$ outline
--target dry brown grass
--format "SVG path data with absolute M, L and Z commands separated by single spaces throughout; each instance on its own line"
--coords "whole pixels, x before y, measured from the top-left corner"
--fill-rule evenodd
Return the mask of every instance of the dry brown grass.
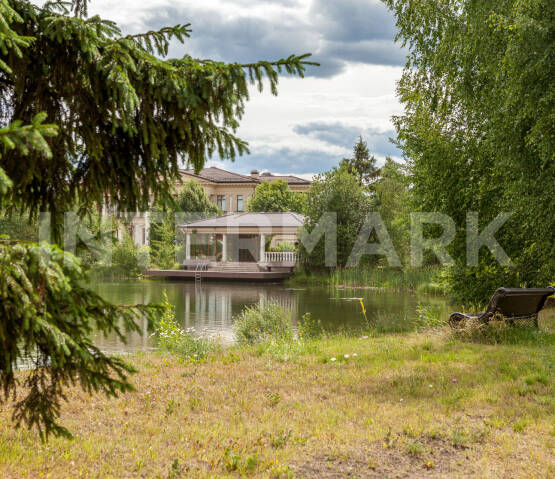
M 111 401 L 99 396 L 90 397 L 76 389 L 68 390 L 69 403 L 63 408 L 62 422 L 75 434 L 74 440 L 56 439 L 42 445 L 34 432 L 12 429 L 8 404 L 0 412 L 0 478 L 42 477 L 61 478 L 77 477 L 147 478 L 207 477 L 303 477 L 310 478 L 377 477 L 552 477 L 555 473 L 553 450 L 555 443 L 555 403 L 553 391 L 553 366 L 555 362 L 553 335 L 545 334 L 537 340 L 515 344 L 482 344 L 453 341 L 443 334 L 384 335 L 369 339 L 337 338 L 304 344 L 286 361 L 276 359 L 282 355 L 260 348 L 217 351 L 206 363 L 185 363 L 173 355 L 138 355 L 131 360 L 140 371 L 133 380 L 138 391 Z M 345 360 L 343 354 L 358 354 Z

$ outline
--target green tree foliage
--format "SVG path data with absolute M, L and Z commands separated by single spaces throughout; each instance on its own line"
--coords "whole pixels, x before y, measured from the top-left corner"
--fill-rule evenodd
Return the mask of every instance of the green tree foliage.
M 5 105 L 10 105 L 9 95 L 3 98 L 0 112 L 4 120 L 0 129 L 0 158 L 4 159 L 9 152 L 28 157 L 31 151 L 46 160 L 50 160 L 53 155 L 45 138 L 56 136 L 58 131 L 57 125 L 43 123 L 47 116 L 43 111 L 29 116 L 29 124 L 24 124 L 20 118 L 13 118 L 6 123 Z M 14 24 L 22 23 L 23 19 L 7 0 L 1 0 L 0 5 L 0 51 L 2 55 L 0 59 L 0 78 L 4 77 L 7 79 L 13 76 L 14 71 L 5 61 L 7 57 L 16 58 L 20 60 L 23 58 L 22 49 L 28 49 L 36 38 L 32 36 L 24 36 L 17 33 L 12 29 Z M 7 206 L 4 197 L 13 185 L 12 181 L 0 165 L 0 206 Z M 2 91 L 6 88 L 2 84 Z
M 222 211 L 207 196 L 202 186 L 192 180 L 185 184 L 173 204 L 169 204 L 168 211 L 164 211 L 162 206 L 158 207 L 157 218 L 161 220 L 151 223 L 150 236 L 151 260 L 157 266 L 163 269 L 173 269 L 178 258 L 183 239 L 177 230 L 175 225 L 184 223 L 221 215 Z
M 15 422 L 37 427 L 44 438 L 51 433 L 68 436 L 70 432 L 56 423 L 64 397 L 63 387 L 68 384 L 77 384 L 88 392 L 102 392 L 110 396 L 133 389 L 126 376 L 134 370 L 119 357 L 107 356 L 92 343 L 92 333 L 117 334 L 123 341 L 128 331 L 140 331 L 137 320 L 146 314 L 150 319 L 156 311 L 154 307 L 124 307 L 112 305 L 83 286 L 84 273 L 79 259 L 50 245 L 30 245 L 0 246 L 0 352 L 0 388 L 6 400 L 21 391 L 14 412 Z M 16 376 L 15 369 L 22 361 L 32 367 L 29 371 Z
M 388 157 L 380 170 L 380 178 L 373 185 L 374 195 L 372 199 L 374 211 L 379 212 L 387 227 L 390 236 L 394 244 L 396 250 L 403 264 L 408 264 L 410 255 L 409 247 L 410 243 L 410 212 L 411 200 L 409 184 L 411 179 L 407 174 L 405 167 Z
M 456 263 L 450 278 L 452 291 L 462 300 L 485 301 L 498 286 L 546 286 L 555 277 L 555 211 L 553 207 L 553 191 L 555 183 L 555 117 L 552 112 L 555 101 L 555 57 L 554 27 L 555 3 L 547 0 L 496 0 L 482 1 L 464 0 L 409 2 L 398 0 L 383 0 L 396 14 L 400 38 L 410 49 L 409 60 L 397 89 L 406 112 L 395 119 L 400 146 L 410 161 L 415 207 L 428 211 L 440 211 L 454 218 L 459 232 L 450 252 Z M 478 266 L 466 266 L 465 224 L 467 211 L 479 212 L 481 229 L 503 211 L 513 212 L 513 216 L 495 236 L 515 264 L 514 268 L 501 267 L 485 247 L 481 249 Z
M 337 216 L 337 264 L 341 267 L 345 266 L 349 257 L 358 234 L 371 208 L 371 202 L 366 188 L 361 185 L 356 177 L 341 169 L 336 169 L 329 172 L 315 176 L 311 188 L 306 194 L 305 225 L 308 231 L 313 231 L 325 212 L 334 212 Z M 325 264 L 325 249 L 323 237 L 310 254 L 301 244 L 301 257 L 308 268 L 323 268 Z
M 171 201 L 171 190 L 179 175 L 179 159 L 184 158 L 197 171 L 202 168 L 206 159 L 214 154 L 231 159 L 248 151 L 247 144 L 235 135 L 249 95 L 249 83 L 262 89 L 264 77 L 268 78 L 271 92 L 276 95 L 279 72 L 303 76 L 308 55 L 294 56 L 272 62 L 264 61 L 248 64 L 226 63 L 192 58 L 165 59 L 170 40 L 184 41 L 191 33 L 187 24 L 138 35 L 122 35 L 116 24 L 98 17 L 72 16 L 64 2 L 47 2 L 41 9 L 25 1 L 3 0 L 3 23 L 11 33 L 3 38 L 5 45 L 2 56 L 4 68 L 0 74 L 1 116 L 8 125 L 19 122 L 41 128 L 40 120 L 45 118 L 59 126 L 59 135 L 46 138 L 53 156 L 46 162 L 44 156 L 32 150 L 25 155 L 21 149 L 6 150 L 1 165 L 15 186 L 8 192 L 10 201 L 23 205 L 32 212 L 49 210 L 58 221 L 52 222 L 56 234 L 61 212 L 71 209 L 78 199 L 80 208 L 85 211 L 108 196 L 119 211 L 147 211 L 151 194 L 158 200 Z M 78 14 L 85 14 L 84 2 L 72 2 Z
M 263 76 L 268 78 L 272 93 L 276 95 L 279 72 L 303 76 L 308 54 L 270 62 L 263 61 L 246 65 L 195 59 L 187 55 L 180 59 L 165 59 L 171 38 L 183 41 L 191 32 L 186 24 L 143 34 L 123 36 L 115 23 L 96 17 L 86 18 L 86 0 L 46 2 L 42 8 L 22 0 L 0 0 L 0 207 L 28 212 L 33 216 L 41 210 L 52 213 L 55 238 L 61 238 L 60 226 L 63 213 L 78 207 L 80 214 L 89 214 L 108 196 L 119 211 L 147 210 L 151 196 L 171 202 L 171 189 L 178 176 L 178 159 L 183 157 L 198 171 L 207 157 L 214 153 L 229 159 L 248 151 L 246 143 L 235 136 L 251 83 L 262 89 Z M 120 358 L 107 356 L 92 344 L 92 333 L 117 334 L 124 342 L 127 329 L 138 331 L 138 318 L 150 320 L 159 308 L 113 306 L 83 286 L 86 276 L 78 258 L 45 244 L 0 246 L 0 387 L 5 399 L 22 397 L 13 414 L 17 423 L 37 427 L 45 439 L 49 434 L 68 435 L 68 431 L 57 423 L 66 384 L 78 384 L 87 392 L 101 391 L 111 396 L 132 388 L 126 376 L 133 370 Z M 33 368 L 19 376 L 14 374 L 18 363 L 31 361 Z
M 377 167 L 375 157 L 370 154 L 366 143 L 360 135 L 359 139 L 353 148 L 353 158 L 345 158 L 340 162 L 339 167 L 340 169 L 344 169 L 351 174 L 357 177 L 360 183 L 367 186 L 376 180 L 381 170 Z
M 5 236 L 18 241 L 32 241 L 36 242 L 38 238 L 38 223 L 35 221 L 31 221 L 27 213 L 14 212 L 9 214 L 4 210 L 0 210 L 0 236 Z
M 247 211 L 256 212 L 286 212 L 290 211 L 299 213 L 303 213 L 305 198 L 305 194 L 301 193 L 293 192 L 286 181 L 282 180 L 275 180 L 270 182 L 266 181 L 259 184 L 255 189 L 253 196 L 248 202 L 247 207 Z
M 139 249 L 125 226 L 120 229 L 121 235 L 121 239 L 115 242 L 112 252 L 112 263 L 110 268 L 115 276 L 131 278 L 136 277 L 141 273 L 143 265 L 140 264 L 139 255 Z
M 176 255 L 177 251 L 175 225 L 173 218 L 171 214 L 165 214 L 164 221 L 151 224 L 150 235 L 150 252 L 151 262 L 157 267 L 161 269 L 173 269 L 176 262 Z
M 222 212 L 209 198 L 206 194 L 203 187 L 194 181 L 192 180 L 184 185 L 177 198 L 175 204 L 175 212 L 185 214 L 185 218 L 187 221 L 191 217 L 191 221 L 198 219 L 197 214 L 203 218 L 220 215 Z

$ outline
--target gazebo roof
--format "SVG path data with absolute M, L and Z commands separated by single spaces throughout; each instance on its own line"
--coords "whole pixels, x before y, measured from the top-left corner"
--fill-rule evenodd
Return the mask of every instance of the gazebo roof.
M 213 218 L 191 222 L 178 225 L 182 230 L 189 232 L 193 230 L 204 233 L 257 234 L 295 234 L 298 228 L 304 224 L 304 216 L 298 213 L 286 212 L 271 213 L 253 212 L 244 213 L 235 213 Z

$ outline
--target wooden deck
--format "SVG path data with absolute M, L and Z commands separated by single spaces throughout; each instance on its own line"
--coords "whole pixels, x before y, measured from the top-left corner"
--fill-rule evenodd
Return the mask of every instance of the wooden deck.
M 288 271 L 225 271 L 209 270 L 201 272 L 201 281 L 253 281 L 257 282 L 272 281 L 282 281 L 290 277 L 292 273 Z M 196 271 L 192 270 L 148 270 L 143 272 L 143 275 L 151 277 L 160 277 L 173 280 L 195 280 Z

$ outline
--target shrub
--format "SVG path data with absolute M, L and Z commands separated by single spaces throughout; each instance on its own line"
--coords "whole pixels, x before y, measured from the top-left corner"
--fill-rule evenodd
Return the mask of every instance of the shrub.
M 282 242 L 271 248 L 270 249 L 271 252 L 296 252 L 297 250 L 295 243 L 291 242 Z
M 92 276 L 100 278 L 135 278 L 139 276 L 141 272 L 149 267 L 150 263 L 150 248 L 147 246 L 138 247 L 134 242 L 128 232 L 124 231 L 122 239 L 114 244 L 112 252 L 112 260 L 111 264 L 96 263 L 92 265 Z
M 416 308 L 416 316 L 414 320 L 414 323 L 416 330 L 421 331 L 430 329 L 434 329 L 448 324 L 447 319 L 442 313 L 439 308 L 430 306 L 424 306 L 419 302 Z
M 246 307 L 239 315 L 234 322 L 234 332 L 237 342 L 241 345 L 252 345 L 272 340 L 289 341 L 293 340 L 293 335 L 290 316 L 279 304 L 270 302 L 263 305 L 258 305 L 250 307 Z
M 299 339 L 304 339 L 319 338 L 323 336 L 325 332 L 322 324 L 320 320 L 316 320 L 312 318 L 311 313 L 305 313 L 302 317 L 298 329 Z
M 164 313 L 160 318 L 156 326 L 156 333 L 158 337 L 158 344 L 161 349 L 182 356 L 187 359 L 197 360 L 205 358 L 211 350 L 215 349 L 215 343 L 205 338 L 195 338 L 192 334 L 192 330 L 183 330 L 175 318 L 175 307 L 169 303 L 166 293 L 164 293 L 164 298 L 163 305 L 165 309 Z

